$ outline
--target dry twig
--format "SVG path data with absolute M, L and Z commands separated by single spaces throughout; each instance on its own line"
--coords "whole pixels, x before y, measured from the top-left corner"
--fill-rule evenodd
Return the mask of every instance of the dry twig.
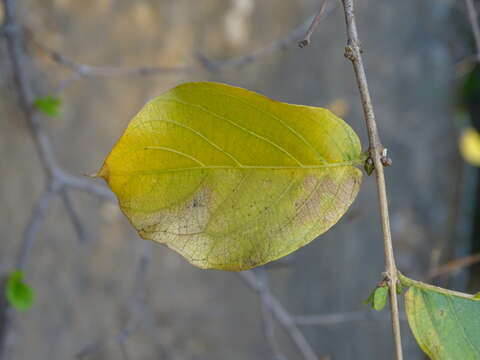
M 252 290 L 258 294 L 262 294 L 262 302 L 272 313 L 287 333 L 294 343 L 305 360 L 319 360 L 313 349 L 304 336 L 301 330 L 297 326 L 293 318 L 290 314 L 275 297 L 271 294 L 269 290 L 265 289 L 264 285 L 260 282 L 252 271 L 246 271 L 238 273 L 241 278 L 248 286 Z M 324 360 L 328 359 L 328 357 L 323 357 Z
M 471 266 L 480 262 L 480 254 L 476 253 L 478 254 L 473 254 L 468 256 L 453 260 L 447 263 L 437 267 L 428 272 L 424 279 L 425 281 L 433 279 L 442 276 L 449 275 L 467 267 Z
M 326 9 L 326 5 L 328 4 L 328 0 L 323 0 L 322 4 L 318 12 L 314 18 L 306 33 L 304 37 L 299 43 L 299 47 L 303 48 L 309 45 L 311 41 L 311 37 L 316 28 L 321 21 Z

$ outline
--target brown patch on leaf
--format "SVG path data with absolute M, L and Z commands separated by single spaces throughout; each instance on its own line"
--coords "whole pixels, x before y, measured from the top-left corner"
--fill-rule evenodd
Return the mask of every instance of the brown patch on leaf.
M 163 243 L 168 243 L 174 241 L 179 237 L 186 237 L 190 235 L 198 235 L 203 232 L 209 220 L 209 208 L 211 203 L 212 191 L 208 186 L 202 186 L 191 198 L 187 203 L 169 210 L 163 209 L 157 212 L 147 215 L 143 214 L 139 216 L 131 215 L 132 222 L 138 230 L 141 237 Z
M 322 232 L 327 230 L 331 226 L 338 221 L 341 216 L 353 201 L 357 193 L 359 185 L 358 179 L 356 177 L 329 176 L 331 175 L 322 176 L 308 175 L 303 182 L 303 188 L 306 195 L 295 203 L 297 213 L 296 220 L 299 225 L 314 221 L 322 223 L 324 228 Z

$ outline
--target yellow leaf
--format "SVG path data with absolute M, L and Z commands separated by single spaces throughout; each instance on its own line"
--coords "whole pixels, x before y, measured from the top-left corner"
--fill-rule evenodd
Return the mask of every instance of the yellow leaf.
M 460 150 L 463 157 L 467 162 L 474 166 L 480 166 L 480 134 L 472 127 L 470 127 L 465 130 L 461 136 L 460 141 Z
M 346 211 L 356 196 L 361 182 L 361 171 L 355 167 L 361 160 L 361 147 L 358 137 L 346 123 L 325 109 L 281 103 L 244 89 L 216 83 L 202 82 L 183 84 L 150 101 L 132 121 L 107 158 L 99 173 L 107 182 L 119 200 L 120 206 L 142 238 L 164 243 L 182 255 L 193 264 L 200 267 L 239 271 L 261 265 L 284 256 L 307 244 L 335 224 Z

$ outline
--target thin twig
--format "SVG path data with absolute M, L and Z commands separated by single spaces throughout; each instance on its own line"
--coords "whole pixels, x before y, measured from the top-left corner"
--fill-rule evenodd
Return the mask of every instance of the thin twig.
M 24 270 L 29 260 L 30 256 L 40 225 L 42 224 L 50 203 L 56 194 L 52 189 L 43 193 L 34 205 L 30 219 L 24 231 L 23 240 L 19 249 L 16 265 L 16 269 Z
M 476 48 L 476 60 L 480 62 L 480 27 L 478 21 L 478 16 L 473 0 L 465 0 L 470 23 L 474 37 Z
M 293 30 L 292 30 L 285 36 L 272 42 L 266 46 L 256 50 L 248 54 L 236 57 L 226 60 L 218 60 L 214 61 L 206 59 L 204 56 L 200 55 L 199 60 L 208 68 L 212 71 L 219 71 L 228 68 L 239 68 L 252 63 L 263 57 L 284 49 L 288 48 L 289 45 L 298 41 L 303 35 L 308 25 L 312 21 L 309 19 Z
M 362 57 L 362 53 L 355 17 L 353 0 L 342 0 L 344 9 L 348 41 L 346 48 L 345 56 L 351 61 L 355 72 L 357 84 L 359 90 L 367 128 L 370 148 L 370 156 L 374 161 L 376 177 L 384 244 L 386 272 L 385 273 L 390 295 L 390 304 L 392 319 L 392 328 L 395 342 L 396 360 L 403 360 L 403 355 L 401 339 L 397 291 L 398 271 L 395 262 L 390 226 L 388 204 L 382 158 L 384 149 L 381 143 L 378 132 L 373 108 Z
M 8 54 L 12 68 L 13 77 L 17 90 L 18 100 L 20 109 L 23 114 L 42 167 L 46 176 L 46 186 L 44 192 L 34 206 L 29 222 L 25 229 L 23 239 L 18 249 L 16 267 L 20 269 L 25 269 L 41 225 L 44 220 L 46 212 L 52 199 L 62 190 L 68 187 L 80 189 L 105 198 L 113 199 L 113 195 L 105 188 L 79 177 L 66 173 L 60 166 L 53 150 L 52 142 L 42 126 L 40 114 L 34 109 L 33 104 L 36 96 L 28 73 L 26 69 L 30 60 L 24 51 L 24 37 L 23 30 L 18 21 L 14 0 L 3 0 L 4 10 L 4 16 L 3 35 L 6 41 Z M 0 323 L 0 360 L 5 355 L 5 339 L 13 321 L 13 315 L 9 306 L 5 306 L 0 309 L 0 317 L 8 320 Z M 69 206 L 68 198 L 64 197 L 64 204 L 74 226 L 78 226 L 73 208 Z M 0 289 L 0 294 L 4 293 L 4 282 Z
M 340 313 L 318 314 L 303 315 L 295 316 L 295 320 L 298 325 L 303 326 L 329 326 L 355 322 L 378 320 L 386 320 L 388 319 L 381 314 L 373 313 L 369 311 L 356 311 Z M 403 321 L 407 320 L 405 313 L 400 313 L 400 320 Z
M 64 67 L 70 70 L 74 73 L 72 77 L 67 78 L 60 88 L 63 89 L 72 82 L 83 77 L 106 76 L 104 77 L 117 76 L 138 76 L 171 73 L 189 73 L 196 69 L 196 65 L 179 67 L 156 66 L 122 67 L 110 66 L 96 66 L 84 64 L 70 58 L 60 52 L 49 47 L 35 40 L 30 30 L 29 33 L 29 38 L 37 48 L 47 55 L 51 60 Z M 293 29 L 285 35 L 260 48 L 249 53 L 228 59 L 222 60 L 213 60 L 201 53 L 196 53 L 196 59 L 204 68 L 213 73 L 232 68 L 240 68 L 255 62 L 266 56 L 270 55 L 276 52 L 287 49 L 289 45 L 298 41 L 304 37 L 305 32 L 315 18 L 309 18 L 299 26 Z M 329 15 L 335 8 L 334 6 L 329 9 L 325 6 L 321 17 Z
M 322 4 L 318 12 L 314 18 L 306 33 L 304 37 L 299 43 L 299 47 L 303 48 L 309 45 L 311 41 L 311 37 L 316 28 L 321 21 L 323 16 L 325 12 L 326 6 L 328 4 L 328 0 L 323 0 Z
M 261 304 L 261 310 L 262 316 L 265 335 L 274 356 L 274 360 L 286 360 L 286 356 L 282 353 L 279 345 L 275 336 L 275 331 L 272 312 L 269 309 L 267 303 L 267 297 L 270 291 L 268 280 L 268 275 L 266 270 L 264 267 L 260 267 L 255 271 L 257 275 L 257 280 L 261 282 L 261 289 L 259 293 Z
M 480 262 L 480 254 L 476 253 L 478 254 L 473 254 L 468 256 L 453 260 L 445 264 L 438 267 L 434 268 L 425 276 L 424 280 L 430 280 L 442 276 L 448 275 L 456 272 Z
M 104 340 L 98 340 L 86 346 L 75 354 L 75 358 L 80 359 L 93 355 L 107 346 L 110 342 L 119 345 L 120 347 L 124 346 L 128 339 L 142 326 L 146 319 L 146 313 L 148 309 L 148 305 L 146 301 L 145 278 L 146 276 L 151 257 L 151 250 L 152 242 L 144 240 L 142 252 L 137 262 L 134 272 L 133 283 L 132 300 L 129 307 L 130 318 L 126 326 L 120 330 L 111 338 Z
M 113 343 L 120 345 L 124 344 L 130 337 L 133 334 L 140 328 L 140 319 L 135 317 L 128 322 L 127 326 L 122 329 L 112 338 L 107 341 L 103 341 L 99 340 L 92 344 L 86 346 L 75 355 L 75 359 L 82 359 L 88 356 L 93 355 L 101 350 L 107 346 L 110 341 Z
M 189 72 L 193 70 L 191 67 L 183 66 L 174 67 L 166 66 L 144 66 L 134 67 L 112 66 L 94 66 L 80 63 L 68 57 L 60 52 L 49 47 L 35 40 L 29 31 L 29 37 L 32 43 L 41 51 L 49 57 L 54 62 L 70 70 L 79 76 L 96 76 L 101 77 L 124 76 L 145 76 L 157 74 L 176 73 L 182 73 Z
M 342 324 L 347 322 L 362 321 L 369 320 L 371 311 L 351 311 L 353 312 L 333 313 L 317 315 L 305 315 L 295 316 L 295 322 L 299 325 L 305 325 L 328 326 Z
M 68 192 L 64 187 L 60 191 L 60 196 L 63 202 L 66 211 L 71 221 L 73 227 L 77 235 L 78 241 L 81 243 L 85 243 L 86 239 L 86 232 L 79 215 L 75 209 L 72 201 Z
M 238 274 L 244 282 L 248 285 L 250 289 L 259 294 L 263 292 L 263 301 L 266 306 L 272 313 L 292 340 L 305 360 L 319 360 L 313 349 L 306 339 L 301 331 L 297 326 L 294 319 L 286 309 L 282 305 L 276 297 L 272 295 L 269 291 L 265 291 L 253 272 L 251 271 L 246 271 L 238 273 Z

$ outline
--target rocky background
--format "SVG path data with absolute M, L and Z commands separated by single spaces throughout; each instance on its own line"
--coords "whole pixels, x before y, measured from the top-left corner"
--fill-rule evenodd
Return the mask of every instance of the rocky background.
M 38 95 L 58 95 L 62 100 L 61 116 L 42 119 L 62 167 L 78 176 L 95 172 L 131 118 L 147 100 L 181 82 L 199 80 L 221 81 L 242 86 L 282 101 L 329 107 L 347 120 L 367 145 L 363 117 L 351 64 L 342 57 L 346 39 L 342 9 L 330 10 L 313 36 L 311 47 L 301 50 L 287 37 L 317 12 L 319 0 L 17 0 L 20 17 L 30 36 L 26 50 L 34 61 L 26 63 Z M 81 192 L 71 191 L 71 197 L 86 234 L 86 241 L 80 243 L 60 199 L 53 201 L 41 226 L 25 272 L 38 297 L 32 310 L 16 314 L 6 340 L 4 357 L 11 360 L 104 359 L 221 360 L 276 359 L 266 338 L 260 298 L 234 273 L 197 270 L 169 249 L 140 240 L 115 204 Z M 468 245 L 468 223 L 463 216 L 468 206 L 460 200 L 468 197 L 468 174 L 457 152 L 458 132 L 454 119 L 456 85 L 459 75 L 459 56 L 468 46 L 467 18 L 459 1 L 442 0 L 358 0 L 358 21 L 369 81 L 382 139 L 395 165 L 386 170 L 397 262 L 402 272 L 419 279 L 443 261 L 465 254 Z M 366 177 L 358 199 L 342 221 L 329 232 L 277 265 L 266 267 L 271 290 L 289 312 L 295 316 L 333 314 L 330 323 L 299 325 L 317 355 L 338 359 L 393 359 L 393 344 L 387 310 L 375 315 L 361 303 L 381 277 L 384 259 L 374 179 Z M 0 274 L 7 274 L 13 267 L 32 207 L 45 188 L 44 174 L 17 102 L 4 40 L 0 41 L 0 231 L 1 237 Z M 73 71 L 55 62 L 34 41 L 82 64 L 101 66 L 160 66 L 184 68 L 179 71 L 117 76 L 106 69 L 100 74 L 69 81 Z M 274 319 L 275 340 L 285 359 L 303 359 L 293 342 Z M 406 323 L 402 321 L 406 359 L 423 359 Z M 252 60 L 241 58 L 239 67 L 227 60 L 267 48 Z M 460 275 L 448 284 L 460 290 L 466 285 Z M 139 264 L 149 258 L 144 281 Z M 284 39 L 285 48 L 277 51 L 278 39 Z

